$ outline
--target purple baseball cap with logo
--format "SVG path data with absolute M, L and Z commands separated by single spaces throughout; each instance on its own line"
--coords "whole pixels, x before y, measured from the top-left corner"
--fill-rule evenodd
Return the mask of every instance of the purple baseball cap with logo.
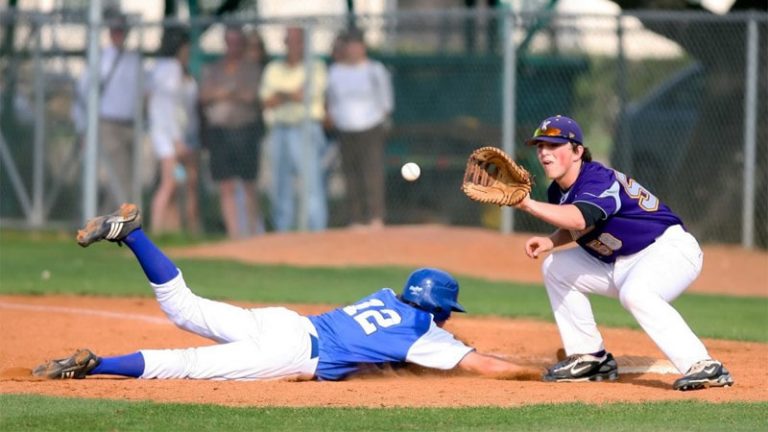
M 558 144 L 574 143 L 583 145 L 583 136 L 581 128 L 576 121 L 568 117 L 559 115 L 550 117 L 541 122 L 531 138 L 526 141 L 526 144 L 533 145 L 540 141 Z

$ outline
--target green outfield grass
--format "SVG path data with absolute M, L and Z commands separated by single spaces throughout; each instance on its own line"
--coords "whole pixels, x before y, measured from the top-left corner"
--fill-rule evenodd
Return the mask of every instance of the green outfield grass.
M 193 430 L 197 432 L 250 430 L 255 431 L 402 431 L 421 430 L 444 431 L 584 431 L 597 432 L 674 431 L 762 431 L 768 423 L 768 403 L 743 403 L 709 404 L 698 402 L 682 402 L 592 405 L 582 404 L 538 405 L 515 408 L 434 408 L 406 409 L 318 408 L 237 408 L 203 405 L 162 404 L 149 402 L 100 401 L 21 395 L 0 395 L 0 402 L 4 407 L 0 416 L 0 429 L 6 431 L 27 430 L 61 432 L 66 431 L 125 431 L 140 430 L 163 431 Z
M 79 248 L 69 237 L 52 234 L 31 234 L 3 231 L 0 235 L 0 293 L 37 295 L 55 293 L 109 296 L 152 296 L 143 273 L 127 247 L 120 248 L 110 244 L 98 244 L 86 249 Z M 335 305 L 352 302 L 379 288 L 388 286 L 398 291 L 412 268 L 356 268 L 352 269 L 298 268 L 283 266 L 247 265 L 225 261 L 180 259 L 175 262 L 184 272 L 186 280 L 196 293 L 212 298 L 274 303 L 314 303 Z M 703 337 L 768 342 L 768 299 L 706 295 L 686 293 L 674 303 L 696 333 Z M 552 315 L 543 286 L 489 281 L 457 275 L 462 286 L 461 301 L 472 315 L 493 315 L 531 318 L 552 321 Z M 615 299 L 593 296 L 593 306 L 598 323 L 603 326 L 638 328 L 634 320 Z

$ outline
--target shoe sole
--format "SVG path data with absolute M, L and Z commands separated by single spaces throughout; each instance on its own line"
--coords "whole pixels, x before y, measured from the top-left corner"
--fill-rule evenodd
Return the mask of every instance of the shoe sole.
M 729 376 L 722 376 L 715 380 L 709 379 L 704 379 L 695 381 L 691 381 L 679 387 L 675 388 L 675 390 L 686 391 L 704 389 L 718 387 L 730 387 L 734 384 L 734 380 Z
M 587 381 L 595 382 L 610 381 L 614 381 L 618 379 L 618 371 L 610 371 L 612 372 L 598 374 L 590 376 L 577 378 L 549 378 L 546 376 L 542 378 L 546 382 L 589 382 Z
M 119 217 L 124 220 L 133 220 L 137 216 L 138 208 L 136 205 L 126 203 L 121 205 L 117 212 L 108 215 L 96 217 L 88 220 L 84 228 L 78 231 L 77 236 L 77 242 L 81 247 L 86 247 L 95 242 L 101 240 L 99 232 L 105 221 L 113 217 Z

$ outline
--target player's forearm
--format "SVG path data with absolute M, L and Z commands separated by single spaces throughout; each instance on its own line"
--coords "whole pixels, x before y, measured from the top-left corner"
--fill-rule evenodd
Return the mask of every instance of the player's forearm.
M 570 204 L 566 205 L 556 205 L 533 200 L 534 199 L 527 199 L 517 208 L 526 212 L 544 221 L 561 229 L 568 230 L 582 230 L 586 228 L 586 223 L 583 215 L 579 209 L 574 205 Z
M 502 379 L 537 380 L 541 377 L 541 372 L 535 369 L 524 367 L 500 358 L 489 355 L 476 352 L 471 352 L 457 365 L 461 370 L 489 378 Z

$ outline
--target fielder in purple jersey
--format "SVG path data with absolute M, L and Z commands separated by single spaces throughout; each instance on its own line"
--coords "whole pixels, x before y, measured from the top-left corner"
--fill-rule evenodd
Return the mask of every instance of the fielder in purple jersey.
M 581 128 L 574 120 L 561 115 L 544 119 L 527 143 L 537 147 L 537 156 L 546 175 L 552 182 L 548 189 L 548 204 L 527 197 L 515 207 L 555 226 L 557 230 L 548 236 L 535 236 L 526 241 L 525 250 L 529 257 L 536 258 L 555 248 L 575 241 L 580 247 L 553 252 L 543 262 L 544 281 L 565 350 L 567 358 L 551 367 L 544 376 L 545 381 L 597 381 L 618 379 L 616 360 L 606 350 L 595 322 L 587 294 L 597 294 L 617 298 L 683 375 L 673 383 L 673 389 L 686 390 L 733 385 L 733 378 L 721 362 L 712 359 L 702 343 L 679 314 L 669 303 L 685 291 L 701 272 L 703 254 L 695 238 L 686 231 L 680 218 L 642 185 L 625 174 L 592 161 L 589 150 L 584 146 Z
M 584 212 L 593 212 L 600 222 L 591 226 L 591 230 L 577 237 L 576 242 L 589 253 L 602 261 L 609 263 L 615 262 L 617 257 L 631 255 L 644 249 L 651 244 L 670 227 L 676 225 L 682 226 L 682 221 L 665 205 L 636 182 L 620 172 L 607 168 L 597 162 L 584 162 L 575 183 L 569 190 L 563 191 L 556 181 L 548 187 L 548 202 L 554 204 L 573 204 L 578 208 L 584 208 Z
M 218 342 L 214 345 L 183 349 L 151 349 L 113 357 L 101 357 L 86 349 L 79 350 L 69 357 L 46 362 L 33 370 L 33 375 L 54 379 L 84 378 L 88 375 L 115 375 L 147 379 L 214 379 L 218 380 L 307 379 L 341 380 L 373 365 L 408 363 L 441 370 L 459 370 L 498 379 L 529 379 L 539 375 L 537 371 L 494 356 L 483 354 L 459 341 L 450 333 L 442 328 L 453 312 L 465 312 L 458 302 L 459 284 L 450 274 L 434 268 L 418 269 L 410 275 L 399 295 L 386 287 L 353 304 L 318 315 L 304 316 L 282 307 L 248 309 L 196 296 L 186 284 L 180 270 L 150 241 L 141 228 L 141 216 L 136 205 L 124 204 L 116 212 L 90 220 L 78 234 L 78 243 L 84 247 L 101 240 L 124 243 L 131 249 L 145 273 L 162 309 L 172 322 L 183 329 Z

